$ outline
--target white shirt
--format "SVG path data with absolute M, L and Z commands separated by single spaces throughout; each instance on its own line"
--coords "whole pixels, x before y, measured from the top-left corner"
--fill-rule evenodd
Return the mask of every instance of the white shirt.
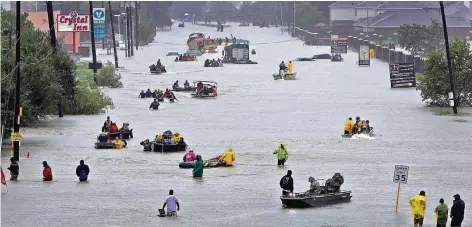
M 166 197 L 166 200 L 167 212 L 176 212 L 177 210 L 177 204 L 178 200 L 174 195 L 170 195 Z

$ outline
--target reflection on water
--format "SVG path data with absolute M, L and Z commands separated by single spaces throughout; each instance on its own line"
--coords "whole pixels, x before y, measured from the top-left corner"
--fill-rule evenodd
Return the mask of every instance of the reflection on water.
M 244 27 L 234 26 L 218 33 L 212 28 L 189 25 L 184 28 L 175 28 L 170 32 L 158 32 L 156 40 L 180 45 L 153 44 L 137 51 L 135 56 L 126 60 L 120 51 L 120 64 L 129 70 L 123 73 L 123 89 L 105 89 L 113 99 L 116 108 L 102 115 L 88 116 L 71 116 L 50 119 L 40 127 L 27 130 L 20 154 L 31 153 L 31 158 L 20 160 L 20 181 L 8 184 L 9 194 L 2 194 L 2 223 L 6 226 L 204 226 L 320 226 L 324 224 L 358 226 L 402 226 L 412 224 L 407 198 L 425 190 L 428 200 L 425 224 L 434 224 L 433 209 L 441 196 L 451 205 L 454 193 L 460 193 L 467 203 L 472 196 L 469 189 L 472 175 L 462 173 L 472 171 L 470 149 L 470 123 L 458 122 L 454 119 L 471 122 L 471 117 L 436 116 L 423 106 L 418 92 L 413 89 L 390 90 L 387 64 L 373 60 L 371 67 L 357 67 L 357 53 L 346 54 L 344 62 L 332 63 L 328 60 L 293 63 L 299 81 L 274 81 L 272 76 L 281 61 L 287 61 L 300 57 L 329 52 L 329 47 L 308 47 L 297 41 L 263 45 L 251 45 L 258 53 L 250 56 L 258 65 L 226 65 L 221 68 L 203 68 L 205 58 L 219 58 L 220 53 L 201 56 L 199 62 L 173 62 L 175 57 L 166 57 L 165 53 L 173 51 L 183 52 L 186 48 L 185 42 L 190 32 L 201 31 L 213 37 L 234 35 L 258 43 L 291 39 L 274 28 Z M 352 190 L 352 202 L 314 209 L 283 209 L 281 205 L 279 181 L 289 168 L 293 171 L 296 191 L 305 191 L 309 186 L 308 177 L 327 178 L 335 172 L 343 172 L 345 179 L 344 188 Z M 222 154 L 230 145 L 236 155 L 235 167 L 231 168 L 204 169 L 203 179 L 193 179 L 191 169 L 178 169 L 183 153 L 164 154 L 143 151 L 138 142 L 169 129 L 180 132 L 191 148 L 205 159 Z M 144 89 L 170 88 L 175 80 L 214 80 L 218 82 L 219 97 L 211 100 L 194 100 L 186 93 L 175 93 L 179 101 L 175 103 L 164 102 L 158 111 L 147 110 L 151 99 L 137 99 L 139 92 Z M 94 150 L 93 143 L 107 115 L 118 123 L 129 122 L 135 136 L 123 150 Z M 356 116 L 369 119 L 375 129 L 376 139 L 341 139 L 345 118 Z M 392 177 L 395 164 L 410 165 L 409 184 L 402 186 L 398 215 L 393 212 L 396 190 Z M 182 208 L 178 218 L 158 218 L 157 214 L 169 189 L 173 189 L 180 201 Z M 91 168 L 90 182 L 78 185 L 74 170 L 82 158 Z M 278 168 L 272 151 L 282 142 L 287 143 L 289 155 L 286 167 Z M 50 183 L 40 182 L 44 159 L 50 164 L 56 182 Z M 148 66 L 160 59 L 170 73 L 158 75 L 148 74 Z M 2 151 L 4 167 L 8 165 L 8 148 Z M 113 56 L 98 56 L 103 61 L 112 60 Z

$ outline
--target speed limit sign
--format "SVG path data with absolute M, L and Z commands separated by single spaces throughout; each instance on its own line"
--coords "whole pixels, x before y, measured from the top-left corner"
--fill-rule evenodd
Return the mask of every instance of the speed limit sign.
M 409 166 L 399 165 L 395 165 L 394 175 L 393 180 L 394 183 L 398 183 L 405 184 L 407 183 L 408 177 Z

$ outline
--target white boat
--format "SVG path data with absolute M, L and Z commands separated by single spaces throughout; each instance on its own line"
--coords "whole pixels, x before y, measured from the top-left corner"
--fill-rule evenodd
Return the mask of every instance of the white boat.
M 291 74 L 283 72 L 281 74 L 280 72 L 278 73 L 273 74 L 274 80 L 284 79 L 285 80 L 296 80 L 296 76 L 297 74 L 296 72 Z

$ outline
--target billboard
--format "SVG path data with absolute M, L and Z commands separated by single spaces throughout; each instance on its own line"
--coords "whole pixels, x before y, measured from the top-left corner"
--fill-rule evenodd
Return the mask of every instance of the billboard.
M 395 64 L 390 64 L 390 74 L 391 88 L 405 88 L 416 87 L 416 80 L 414 67 L 414 63 L 397 63 Z
M 370 50 L 369 52 L 370 47 L 367 45 L 360 45 L 359 48 L 359 56 L 358 65 L 361 66 L 370 66 Z
M 90 19 L 88 14 L 81 15 L 78 11 L 74 10 L 70 12 L 68 13 L 70 14 L 58 14 L 57 17 L 57 30 L 60 32 L 89 32 L 90 30 L 90 24 L 89 19 Z
M 334 54 L 343 53 L 347 53 L 347 38 L 332 38 L 331 41 L 331 53 Z
M 94 33 L 94 37 L 100 39 L 106 38 L 105 37 L 105 27 L 106 29 L 105 22 L 106 15 L 105 12 L 105 8 L 94 8 L 93 11 L 93 19 Z

